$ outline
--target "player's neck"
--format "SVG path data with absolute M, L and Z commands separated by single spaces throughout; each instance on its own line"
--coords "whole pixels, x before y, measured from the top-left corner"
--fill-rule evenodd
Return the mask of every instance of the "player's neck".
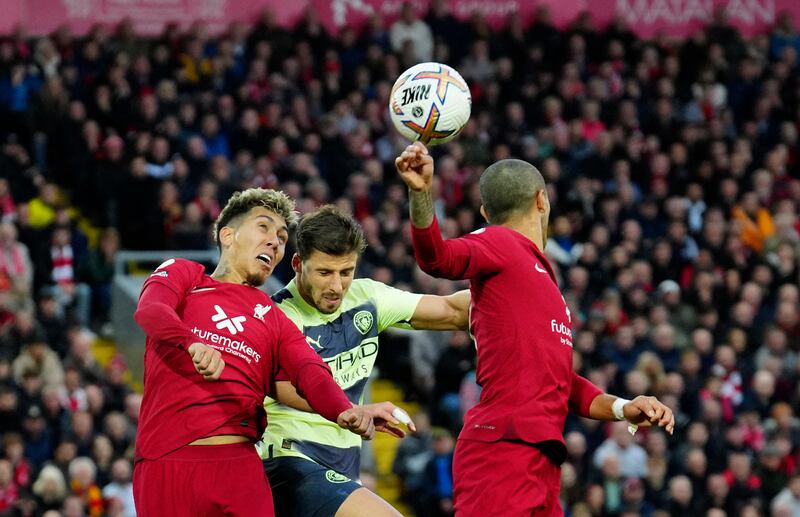
M 544 247 L 544 241 L 542 233 L 542 228 L 540 222 L 529 217 L 511 218 L 501 226 L 514 230 L 530 240 L 542 251 Z
M 241 284 L 245 284 L 245 278 L 230 267 L 227 261 L 222 257 L 215 270 L 210 276 L 216 281 L 223 282 Z

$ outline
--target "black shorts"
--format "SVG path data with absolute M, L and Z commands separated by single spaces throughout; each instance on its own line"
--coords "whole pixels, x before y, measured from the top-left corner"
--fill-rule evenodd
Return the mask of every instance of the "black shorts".
M 336 472 L 307 459 L 292 457 L 278 457 L 262 461 L 271 487 L 276 517 L 333 517 L 349 495 L 359 488 L 360 484 Z

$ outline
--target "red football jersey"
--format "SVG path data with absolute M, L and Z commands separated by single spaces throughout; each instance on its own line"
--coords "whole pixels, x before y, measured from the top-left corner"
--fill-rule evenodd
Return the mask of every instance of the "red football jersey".
M 331 376 L 328 368 L 310 347 L 297 327 L 274 305 L 266 294 L 254 287 L 217 281 L 206 275 L 201 264 L 181 259 L 170 259 L 157 268 L 144 284 L 135 318 L 147 334 L 144 364 L 144 391 L 136 443 L 137 458 L 156 459 L 200 438 L 221 434 L 240 434 L 255 440 L 259 438 L 264 419 L 263 399 L 273 389 L 274 377 L 280 366 L 286 371 L 291 381 L 315 409 L 332 421 L 351 405 Z M 225 364 L 221 379 L 207 382 L 195 369 L 187 348 L 194 342 L 202 342 L 220 351 Z
M 544 255 L 532 241 L 516 231 L 501 226 L 491 226 L 457 239 L 443 240 L 436 220 L 426 229 L 413 228 L 413 241 L 419 266 L 431 275 L 453 279 L 469 279 L 471 293 L 470 328 L 478 351 L 476 381 L 483 387 L 479 403 L 467 413 L 460 438 L 490 442 L 500 439 L 520 440 L 531 443 L 554 440 L 563 443 L 563 428 L 569 407 L 586 416 L 592 401 L 601 391 L 572 370 L 572 353 L 571 315 L 558 286 L 551 266 Z

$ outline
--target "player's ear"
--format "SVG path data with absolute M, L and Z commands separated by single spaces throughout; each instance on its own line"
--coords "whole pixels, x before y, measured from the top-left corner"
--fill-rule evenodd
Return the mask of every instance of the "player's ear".
M 484 206 L 482 205 L 481 205 L 479 210 L 483 218 L 484 218 L 486 222 L 491 224 L 489 218 L 489 217 Z
M 294 254 L 291 261 L 292 268 L 295 272 L 296 273 L 300 273 L 302 260 L 298 253 L 294 253 Z
M 218 237 L 221 247 L 224 249 L 230 246 L 234 240 L 235 230 L 229 226 L 225 226 L 220 229 Z
M 540 189 L 536 194 L 536 206 L 537 210 L 541 213 L 546 213 L 549 202 L 547 198 L 547 193 L 545 189 Z

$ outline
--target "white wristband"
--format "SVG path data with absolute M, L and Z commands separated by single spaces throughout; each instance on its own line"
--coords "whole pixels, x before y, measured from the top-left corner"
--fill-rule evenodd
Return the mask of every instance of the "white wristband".
M 612 412 L 616 420 L 621 421 L 625 419 L 623 408 L 625 404 L 631 401 L 626 399 L 621 398 L 617 398 L 612 404 Z

